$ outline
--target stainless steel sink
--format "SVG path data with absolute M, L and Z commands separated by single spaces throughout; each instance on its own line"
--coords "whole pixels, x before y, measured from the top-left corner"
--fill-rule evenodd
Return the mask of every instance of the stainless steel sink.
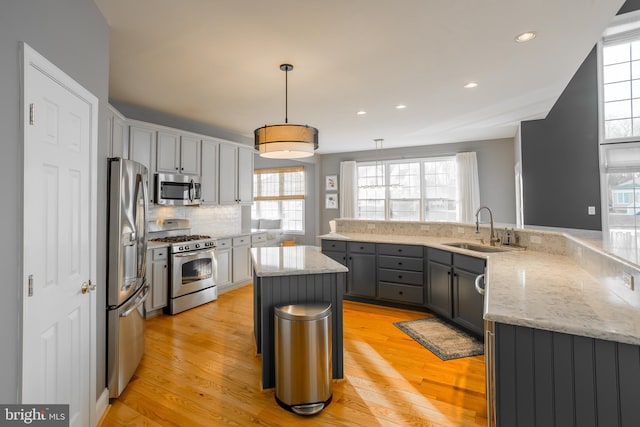
M 491 246 L 471 243 L 465 242 L 457 242 L 453 243 L 445 243 L 444 245 L 472 251 L 489 253 L 500 252 L 504 252 L 518 250 L 524 250 L 524 248 L 517 247 Z

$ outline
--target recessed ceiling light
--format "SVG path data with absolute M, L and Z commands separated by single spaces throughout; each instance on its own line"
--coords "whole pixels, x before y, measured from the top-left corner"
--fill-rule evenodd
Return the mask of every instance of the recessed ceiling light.
M 521 43 L 527 42 L 535 38 L 537 33 L 533 32 L 525 32 L 516 36 L 515 39 L 516 42 Z
M 478 86 L 478 83 L 474 82 L 470 82 L 466 84 L 465 83 L 464 88 L 474 88 Z
M 398 109 L 403 109 L 407 108 L 407 106 L 402 104 L 398 105 L 397 104 L 395 108 Z
M 365 111 L 361 110 L 357 112 L 357 115 L 365 115 L 368 113 Z

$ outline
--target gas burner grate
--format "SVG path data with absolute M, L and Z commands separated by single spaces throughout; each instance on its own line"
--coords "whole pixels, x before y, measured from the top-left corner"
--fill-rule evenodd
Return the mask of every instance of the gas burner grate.
M 176 243 L 193 241 L 206 239 L 210 239 L 212 237 L 205 235 L 182 235 L 178 236 L 175 236 L 156 238 L 150 240 L 154 241 L 166 243 Z

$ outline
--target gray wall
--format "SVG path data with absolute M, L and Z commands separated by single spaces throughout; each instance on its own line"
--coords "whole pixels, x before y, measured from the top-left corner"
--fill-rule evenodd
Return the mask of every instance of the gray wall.
M 3 149 L 0 158 L 0 186 L 4 201 L 0 206 L 0 232 L 5 243 L 0 258 L 0 270 L 2 274 L 2 294 L 0 304 L 0 403 L 16 403 L 19 384 L 21 344 L 20 334 L 22 273 L 22 194 L 16 189 L 23 177 L 23 152 L 19 117 L 20 87 L 19 42 L 24 41 L 99 98 L 98 207 L 98 272 L 98 330 L 97 391 L 101 393 L 105 386 L 105 326 L 106 194 L 106 159 L 108 148 L 106 121 L 106 110 L 108 95 L 109 28 L 93 0 L 20 0 L 16 1 L 3 1 L 0 5 L 0 122 Z
M 474 141 L 461 143 L 401 148 L 344 153 L 328 154 L 320 156 L 320 174 L 318 190 L 321 203 L 320 212 L 320 230 L 322 234 L 327 233 L 329 229 L 328 221 L 335 218 L 339 217 L 339 210 L 332 209 L 328 210 L 324 208 L 324 176 L 329 175 L 339 175 L 340 162 L 349 160 L 362 161 L 369 161 L 379 159 L 395 159 L 429 157 L 445 155 L 454 155 L 459 152 L 470 151 L 475 151 L 477 156 L 481 204 L 489 206 L 493 211 L 495 223 L 515 224 L 515 207 L 514 140 L 510 138 L 496 140 Z
M 521 123 L 524 211 L 524 224 L 596 230 L 601 230 L 601 213 L 600 180 L 598 148 L 598 109 L 597 56 L 595 46 L 576 73 L 545 119 Z M 640 0 L 627 0 L 617 14 L 627 13 L 640 9 Z M 587 215 L 587 206 L 595 206 L 597 215 Z
M 312 245 L 316 245 L 316 237 L 319 233 L 318 226 L 318 212 L 317 195 L 319 186 L 317 178 L 315 159 L 318 156 L 306 161 L 268 159 L 255 155 L 254 169 L 280 167 L 298 166 L 302 165 L 305 169 L 306 188 L 305 207 L 305 235 L 285 235 L 284 238 L 295 238 L 297 244 Z
M 590 53 L 567 86 L 545 119 L 522 122 L 521 129 L 522 163 L 523 168 L 524 224 L 558 227 L 597 230 L 601 230 L 601 215 L 598 143 L 598 98 L 596 49 L 594 48 Z M 587 206 L 596 206 L 596 215 L 587 215 Z

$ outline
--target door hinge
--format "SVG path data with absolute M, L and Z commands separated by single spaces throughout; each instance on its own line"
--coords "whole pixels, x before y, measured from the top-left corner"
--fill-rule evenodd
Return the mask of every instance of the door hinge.
M 33 275 L 29 275 L 28 278 L 28 296 L 31 297 L 33 296 Z
M 35 105 L 36 104 L 33 103 L 29 104 L 29 123 L 30 125 L 34 125 L 34 115 Z

